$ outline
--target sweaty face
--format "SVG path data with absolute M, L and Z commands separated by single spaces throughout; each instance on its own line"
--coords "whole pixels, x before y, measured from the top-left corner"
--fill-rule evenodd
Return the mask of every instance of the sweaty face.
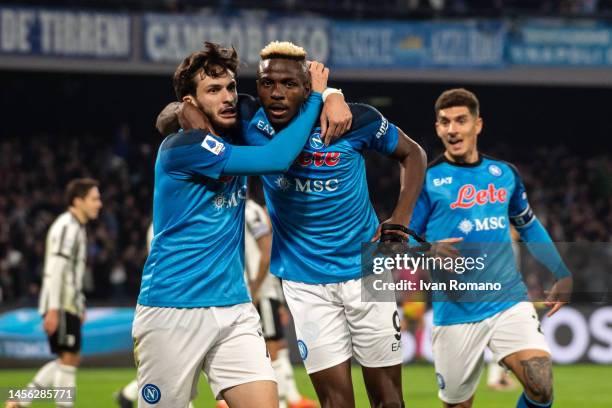
M 202 69 L 194 78 L 197 82 L 195 103 L 197 107 L 205 113 L 211 122 L 214 128 L 218 130 L 231 128 L 235 126 L 237 121 L 237 87 L 234 74 L 228 71 L 218 77 L 213 77 L 207 76 Z M 184 100 L 189 98 L 194 101 L 191 95 L 184 98 Z
M 88 220 L 93 220 L 98 218 L 99 212 L 102 206 L 101 196 L 98 187 L 92 187 L 84 198 L 80 199 L 78 197 L 75 201 L 77 206 L 86 216 Z
M 260 99 L 266 114 L 270 122 L 277 130 L 287 125 L 292 118 L 298 113 L 300 107 L 310 93 L 310 87 L 309 76 L 304 72 L 303 63 L 297 61 L 286 59 L 271 59 L 260 62 L 257 84 L 258 95 Z
M 437 119 L 435 124 L 438 137 L 442 140 L 447 154 L 456 161 L 461 162 L 469 161 L 476 153 L 477 137 L 482 129 L 482 119 L 471 114 L 468 108 L 463 106 L 441 109 L 438 113 Z

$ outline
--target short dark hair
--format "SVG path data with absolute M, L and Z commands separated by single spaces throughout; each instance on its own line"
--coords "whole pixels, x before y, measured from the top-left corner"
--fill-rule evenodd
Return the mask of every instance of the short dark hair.
M 210 42 L 205 42 L 202 50 L 194 52 L 184 59 L 177 68 L 173 76 L 173 84 L 177 98 L 181 101 L 185 95 L 196 95 L 196 82 L 194 78 L 197 72 L 203 69 L 206 75 L 214 78 L 222 76 L 229 71 L 236 75 L 239 62 L 237 52 L 234 47 L 228 48 L 222 47 L 218 44 Z
M 72 206 L 74 198 L 79 198 L 83 199 L 89 192 L 92 188 L 100 186 L 97 180 L 90 178 L 78 178 L 70 181 L 67 185 L 65 191 L 65 199 L 68 206 Z
M 457 88 L 444 91 L 437 99 L 435 105 L 435 113 L 437 118 L 440 110 L 455 107 L 466 106 L 473 116 L 478 117 L 479 115 L 479 102 L 475 94 L 463 88 Z

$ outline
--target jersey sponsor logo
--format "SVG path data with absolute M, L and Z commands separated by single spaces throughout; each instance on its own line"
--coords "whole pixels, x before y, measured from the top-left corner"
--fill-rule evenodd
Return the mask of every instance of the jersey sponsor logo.
M 456 201 L 450 204 L 451 209 L 461 208 L 465 209 L 473 207 L 475 205 L 485 205 L 489 203 L 504 203 L 507 199 L 507 189 L 503 188 L 496 189 L 494 184 L 490 183 L 486 189 L 477 190 L 475 186 L 471 184 L 462 185 L 458 192 Z
M 305 167 L 312 165 L 316 167 L 334 167 L 339 164 L 341 152 L 315 152 L 311 153 L 309 152 L 303 151 L 298 157 L 296 161 L 300 166 Z
M 437 178 L 433 179 L 433 183 L 435 187 L 438 187 L 444 185 L 448 185 L 452 184 L 452 177 L 451 176 L 447 177 Z
M 150 404 L 155 404 L 159 402 L 161 398 L 161 393 L 160 388 L 153 384 L 146 384 L 142 389 L 141 393 L 145 401 Z
M 219 155 L 223 153 L 225 150 L 225 145 L 217 140 L 213 137 L 207 134 L 204 140 L 201 145 L 203 148 L 209 151 L 215 155 Z
M 308 355 L 308 349 L 304 341 L 303 340 L 299 340 L 298 339 L 297 344 L 301 359 L 304 360 L 306 360 Z
M 318 150 L 324 148 L 324 144 L 322 140 L 321 139 L 320 134 L 321 133 L 317 132 L 311 135 L 310 140 L 310 145 L 313 149 Z
M 246 198 L 247 185 L 243 185 L 238 191 L 231 192 L 222 192 L 217 194 L 213 199 L 213 205 L 215 209 L 220 210 L 224 208 L 228 208 L 237 207 L 241 199 L 243 202 Z
M 389 124 L 387 119 L 383 117 L 382 120 L 381 124 L 375 136 L 376 138 L 377 139 L 378 139 L 385 135 L 387 132 Z
M 464 219 L 459 223 L 458 228 L 461 232 L 467 235 L 474 230 L 477 231 L 486 231 L 493 230 L 502 229 L 507 227 L 506 216 L 496 216 L 479 219 L 472 220 L 468 219 Z
M 502 171 L 500 167 L 494 164 L 492 164 L 488 166 L 488 170 L 491 175 L 498 177 L 502 175 Z
M 274 136 L 275 132 L 272 126 L 269 124 L 261 120 L 258 120 L 256 127 L 260 130 L 266 133 L 271 136 Z
M 339 187 L 339 183 L 338 179 L 304 179 L 295 177 L 291 180 L 284 175 L 278 177 L 275 181 L 276 186 L 283 191 L 288 191 L 290 190 L 298 192 L 307 193 L 330 192 L 336 191 Z

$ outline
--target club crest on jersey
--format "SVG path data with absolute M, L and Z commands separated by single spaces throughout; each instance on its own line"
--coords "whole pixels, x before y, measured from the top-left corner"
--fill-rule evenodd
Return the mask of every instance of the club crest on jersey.
M 153 384 L 146 384 L 142 389 L 141 393 L 145 401 L 150 404 L 156 404 L 160 401 L 161 397 L 161 393 L 160 388 Z
M 498 177 L 502 175 L 502 171 L 501 168 L 494 164 L 492 164 L 488 166 L 488 170 L 491 175 Z
M 324 144 L 322 140 L 319 132 L 318 132 L 311 134 L 310 141 L 310 147 L 316 150 L 319 150 L 324 148 Z
M 496 189 L 494 184 L 490 183 L 486 189 L 477 190 L 475 186 L 471 184 L 464 185 L 459 189 L 456 200 L 449 205 L 451 209 L 461 208 L 465 209 L 473 207 L 475 205 L 485 205 L 489 203 L 504 203 L 507 199 L 507 189 L 503 188 Z
M 204 140 L 201 145 L 203 148 L 209 151 L 215 155 L 219 155 L 223 153 L 225 149 L 225 145 L 213 137 L 207 134 Z

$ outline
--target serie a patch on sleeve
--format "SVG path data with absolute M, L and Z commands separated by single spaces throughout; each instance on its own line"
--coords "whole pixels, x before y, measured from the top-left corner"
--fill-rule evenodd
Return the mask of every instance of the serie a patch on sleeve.
M 203 148 L 209 151 L 215 155 L 219 155 L 223 153 L 225 150 L 225 145 L 212 136 L 208 135 L 207 134 L 201 145 Z

